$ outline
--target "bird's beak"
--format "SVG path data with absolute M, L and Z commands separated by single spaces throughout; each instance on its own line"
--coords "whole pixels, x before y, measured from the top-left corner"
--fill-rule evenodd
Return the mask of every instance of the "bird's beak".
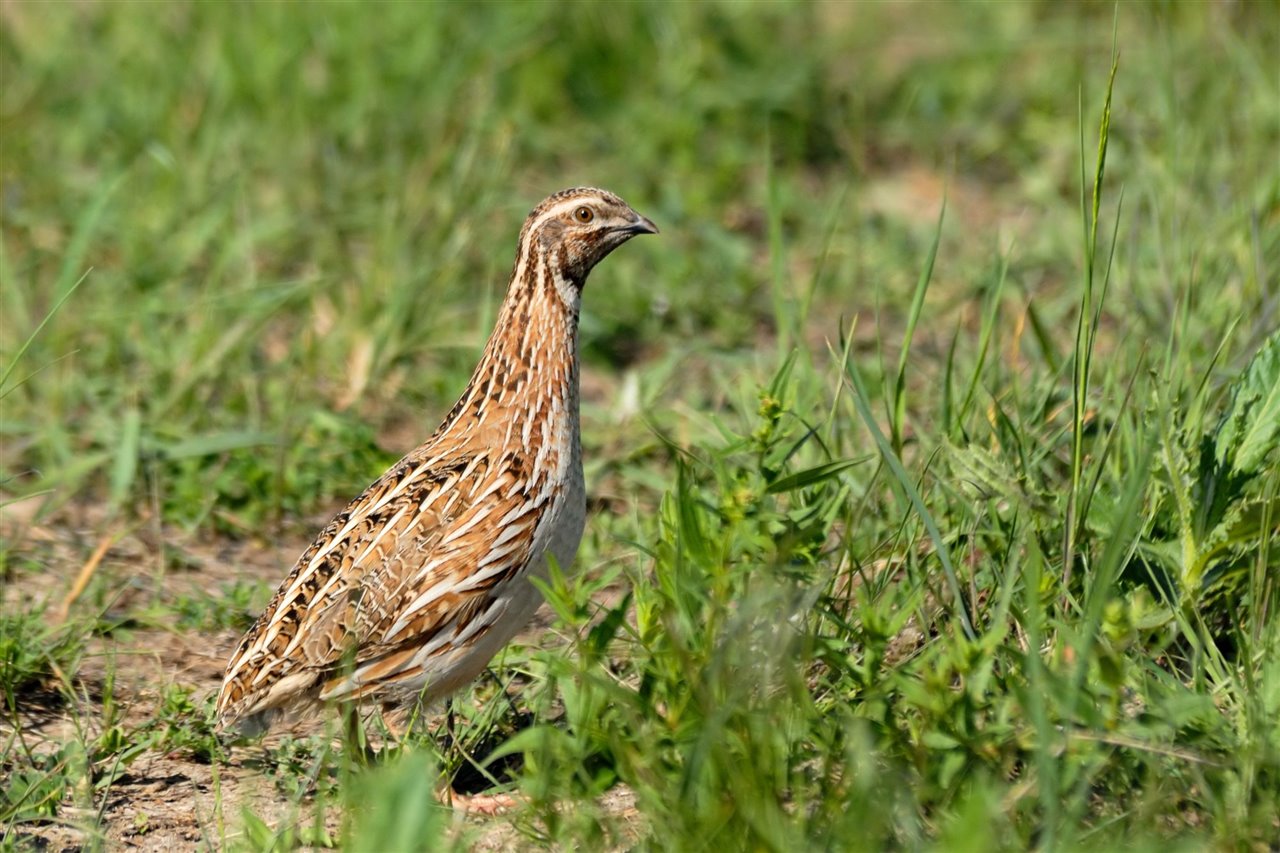
M 622 229 L 629 235 L 643 234 L 658 234 L 659 230 L 655 224 L 646 217 L 637 214 L 637 219 Z

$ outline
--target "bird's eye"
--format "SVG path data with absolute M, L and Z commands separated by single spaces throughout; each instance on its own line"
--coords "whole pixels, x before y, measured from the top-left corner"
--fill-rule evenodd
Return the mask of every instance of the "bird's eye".
M 588 207 L 584 206 L 578 208 L 574 213 L 574 218 L 580 223 L 586 224 L 592 221 L 594 217 L 594 212 Z

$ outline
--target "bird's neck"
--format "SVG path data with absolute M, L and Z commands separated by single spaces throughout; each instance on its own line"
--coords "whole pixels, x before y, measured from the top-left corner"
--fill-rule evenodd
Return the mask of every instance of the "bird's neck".
M 550 420 L 549 427 L 557 434 L 569 429 L 576 436 L 578 400 L 578 299 L 582 284 L 561 279 L 558 266 L 546 258 L 521 253 L 492 333 L 469 384 L 441 429 L 474 419 L 517 422 Z

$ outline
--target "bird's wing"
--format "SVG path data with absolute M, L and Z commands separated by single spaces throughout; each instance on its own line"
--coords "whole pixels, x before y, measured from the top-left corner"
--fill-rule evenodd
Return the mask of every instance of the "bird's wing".
M 414 453 L 402 460 L 335 517 L 303 555 L 229 661 L 218 703 L 219 718 L 224 721 L 309 699 L 354 698 L 381 685 L 422 675 L 434 643 L 441 650 L 487 629 L 484 615 L 494 601 L 493 591 L 524 569 L 533 554 L 535 533 L 546 505 L 528 499 L 530 484 L 517 458 L 508 453 L 496 458 L 482 450 L 425 457 Z

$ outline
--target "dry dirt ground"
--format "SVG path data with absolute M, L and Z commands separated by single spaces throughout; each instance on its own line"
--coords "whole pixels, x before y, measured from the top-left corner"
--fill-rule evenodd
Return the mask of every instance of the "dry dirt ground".
M 201 593 L 216 595 L 227 583 L 259 580 L 274 589 L 307 543 L 304 524 L 273 541 L 193 541 L 180 531 L 156 529 L 145 522 L 116 523 L 90 507 L 62 509 L 52 522 L 32 523 L 33 506 L 6 507 L 2 530 L 8 553 L 27 557 L 44 571 L 17 571 L 5 578 L 0 603 L 7 612 L 40 604 L 48 620 L 60 620 L 68 603 L 72 616 L 102 612 L 109 619 L 146 611 L 149 604 Z M 311 817 L 279 788 L 261 757 L 282 734 L 274 733 L 263 744 L 235 747 L 227 764 L 204 763 L 188 753 L 146 751 L 102 794 L 63 804 L 55 821 L 17 826 L 11 838 L 22 849 L 73 851 L 92 847 L 97 824 L 109 850 L 195 850 L 233 846 L 242 832 L 242 808 L 249 807 L 269 824 L 311 826 Z M 164 687 L 178 684 L 191 691 L 198 704 L 219 687 L 223 667 L 239 636 L 234 629 L 199 634 L 176 629 L 161 616 L 152 624 L 132 618 L 129 629 L 93 637 L 72 681 L 78 699 L 70 703 L 56 688 L 19 697 L 20 732 L 7 720 L 0 720 L 0 740 L 6 750 L 52 751 L 78 734 L 91 741 L 102 729 L 102 698 L 107 680 L 113 677 L 116 702 L 124 709 L 123 727 L 127 732 L 154 717 Z M 465 832 L 475 850 L 519 849 L 528 843 L 507 817 L 467 816 L 455 810 L 451 832 Z M 625 825 L 637 819 L 628 791 L 614 790 L 604 805 Z M 527 645 L 562 642 L 547 631 L 548 613 L 545 607 L 519 641 Z M 334 836 L 340 830 L 338 808 L 326 810 L 326 827 Z M 296 726 L 290 734 L 308 734 L 322 724 L 314 721 Z

